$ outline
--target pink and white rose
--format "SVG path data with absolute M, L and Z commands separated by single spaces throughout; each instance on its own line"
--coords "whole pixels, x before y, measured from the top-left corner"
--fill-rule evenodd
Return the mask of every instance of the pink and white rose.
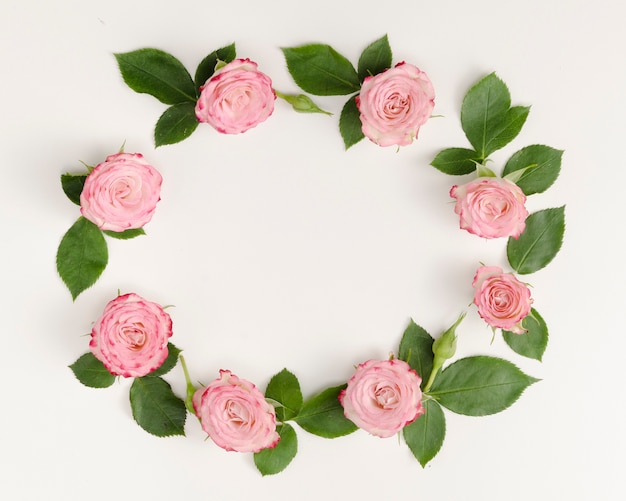
M 346 389 L 342 390 L 339 395 L 340 402 L 344 409 L 345 416 L 358 426 L 373 435 L 383 438 L 392 436 L 423 414 L 424 410 L 421 402 L 422 394 L 420 387 L 422 379 L 405 361 L 392 359 L 394 360 L 369 360 L 359 365 L 355 373 L 348 382 Z
M 522 190 L 514 183 L 504 178 L 488 177 L 477 179 L 461 186 L 454 185 L 450 191 L 450 196 L 456 199 L 455 211 L 460 217 L 460 228 L 481 237 L 490 239 L 510 236 L 517 239 L 524 230 L 528 212 L 525 206 L 526 197 Z
M 115 298 L 107 304 L 101 317 L 95 322 L 91 334 L 90 349 L 94 356 L 103 363 L 111 374 L 126 377 L 142 377 L 159 368 L 168 357 L 168 341 L 172 334 L 172 320 L 160 305 L 147 300 L 136 294 L 130 293 Z
M 160 199 L 162 177 L 156 169 L 144 160 L 143 155 L 138 153 L 132 154 L 123 152 L 108 156 L 104 162 L 96 166 L 87 177 L 80 196 L 81 214 L 101 229 L 117 232 L 140 228 L 150 221 L 155 211 L 157 203 Z
M 501 267 L 494 266 L 482 266 L 477 271 L 472 284 L 475 290 L 474 302 L 478 309 L 479 314 L 492 328 L 500 328 L 518 334 L 528 332 L 522 326 L 522 321 L 530 313 L 532 302 L 529 286 L 519 281 L 512 273 L 504 273 Z
M 393 145 L 404 146 L 411 144 L 413 140 L 417 138 L 419 129 L 431 116 L 434 106 L 434 88 L 428 76 L 417 67 L 400 61 L 396 66 L 376 75 L 365 78 L 359 94 L 356 98 L 356 103 L 359 110 L 363 134 L 369 139 L 380 146 L 389 146 Z
M 195 108 L 197 119 L 201 122 L 208 123 L 221 133 L 230 134 L 242 133 L 266 120 L 273 112 L 276 95 L 272 87 L 272 81 L 267 75 L 257 70 L 258 64 L 247 59 L 236 59 L 216 71 L 200 89 L 201 93 Z
M 258 452 L 263 449 L 275 447 L 280 439 L 279 435 L 276 430 L 276 420 L 274 407 L 267 402 L 261 392 L 250 382 L 239 378 L 227 370 L 220 370 L 220 377 L 205 387 L 197 390 L 193 397 L 193 403 L 194 409 L 203 429 L 218 446 L 228 451 L 247 452 Z

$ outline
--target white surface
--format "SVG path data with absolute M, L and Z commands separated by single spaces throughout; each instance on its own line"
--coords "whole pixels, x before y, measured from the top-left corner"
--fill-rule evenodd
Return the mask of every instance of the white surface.
M 626 181 L 622 148 L 626 116 L 623 15 L 620 1 L 397 1 L 383 3 L 320 0 L 307 7 L 288 1 L 193 2 L 4 0 L 0 5 L 2 60 L 0 133 L 2 228 L 2 386 L 0 496 L 2 500 L 261 499 L 372 499 L 603 500 L 624 499 L 621 353 L 624 347 L 623 187 Z M 75 380 L 67 366 L 88 349 L 85 333 L 117 290 L 136 292 L 162 304 L 173 304 L 174 343 L 184 349 L 193 377 L 208 382 L 224 367 L 264 388 L 270 376 L 287 366 L 299 377 L 305 397 L 349 378 L 353 364 L 394 351 L 410 317 L 437 336 L 471 300 L 471 279 L 479 261 L 504 265 L 503 242 L 485 242 L 460 230 L 447 193 L 454 180 L 427 165 L 439 148 L 466 145 L 458 120 L 460 101 L 470 84 L 494 69 L 509 86 L 515 104 L 532 104 L 531 115 L 519 138 L 493 158 L 500 163 L 519 147 L 538 142 L 565 150 L 561 177 L 547 193 L 530 197 L 530 210 L 566 205 L 567 229 L 563 250 L 548 267 L 530 277 L 536 306 L 548 323 L 551 337 L 543 363 L 525 360 L 508 350 L 472 311 L 460 329 L 459 354 L 481 353 L 504 356 L 543 381 L 529 388 L 513 408 L 494 416 L 476 419 L 447 413 L 447 436 L 440 454 L 423 470 L 404 444 L 357 433 L 330 442 L 298 430 L 299 454 L 281 475 L 262 479 L 248 454 L 226 453 L 207 440 L 194 419 L 187 420 L 187 438 L 156 439 L 141 430 L 131 418 L 125 380 L 104 391 L 85 388 Z M 395 59 L 417 64 L 431 76 L 437 92 L 435 114 L 444 115 L 425 124 L 417 143 L 398 152 L 363 142 L 345 153 L 336 125 L 343 97 L 317 99 L 334 117 L 295 114 L 281 101 L 269 121 L 241 136 L 222 137 L 205 125 L 180 144 L 153 149 L 151 130 L 165 106 L 149 96 L 136 94 L 123 84 L 112 53 L 156 46 L 177 56 L 191 71 L 209 51 L 235 41 L 239 56 L 255 59 L 282 92 L 297 92 L 278 47 L 327 42 L 355 62 L 364 46 L 387 32 Z M 144 238 L 109 244 L 109 265 L 96 285 L 73 302 L 54 270 L 54 258 L 60 238 L 79 214 L 61 191 L 59 174 L 82 171 L 79 160 L 94 165 L 126 141 L 126 152 L 141 151 L 164 175 L 162 200 Z M 182 395 L 182 375 L 178 368 L 166 377 Z

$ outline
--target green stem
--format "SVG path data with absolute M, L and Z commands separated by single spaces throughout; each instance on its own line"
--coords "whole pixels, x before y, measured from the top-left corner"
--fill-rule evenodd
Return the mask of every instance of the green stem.
M 189 412 L 195 415 L 195 410 L 193 404 L 193 396 L 195 393 L 196 389 L 192 383 L 185 360 L 183 355 L 179 355 L 179 357 L 184 374 L 186 383 L 186 391 L 185 406 Z
M 423 390 L 423 394 L 424 393 L 428 392 L 434 381 L 440 369 L 443 364 L 443 360 L 437 360 L 436 356 L 433 364 L 433 368 L 427 383 Z

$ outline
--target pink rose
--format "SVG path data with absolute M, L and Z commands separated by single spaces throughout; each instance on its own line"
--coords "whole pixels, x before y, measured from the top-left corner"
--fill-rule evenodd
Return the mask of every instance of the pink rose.
M 431 116 L 434 105 L 434 87 L 426 74 L 415 66 L 401 62 L 394 67 L 376 75 L 365 78 L 359 94 L 356 98 L 356 103 L 359 110 L 363 134 L 373 142 L 381 146 L 397 145 L 402 146 L 409 145 L 417 137 L 419 129 Z
M 528 215 L 525 205 L 526 197 L 523 192 L 517 185 L 505 179 L 488 177 L 480 178 L 461 186 L 454 185 L 450 191 L 450 196 L 456 199 L 455 213 L 460 215 L 460 228 L 484 238 L 497 238 L 510 236 L 517 239 L 525 228 L 525 221 Z
M 197 416 L 200 420 L 202 428 L 217 445 L 228 451 L 247 452 L 258 452 L 263 449 L 275 447 L 280 439 L 279 435 L 276 431 L 276 421 L 274 408 L 265 399 L 262 393 L 250 382 L 240 379 L 227 370 L 220 370 L 220 377 L 204 388 L 198 389 L 193 395 L 193 405 Z
M 359 365 L 355 373 L 347 384 L 347 388 L 339 393 L 339 399 L 344 409 L 345 416 L 361 428 L 373 435 L 384 438 L 392 436 L 425 412 L 421 402 L 422 394 L 420 387 L 421 378 L 405 361 L 395 360 L 369 360 Z
M 522 320 L 530 313 L 532 301 L 530 291 L 527 285 L 521 282 L 512 273 L 504 273 L 500 267 L 494 266 L 482 266 L 477 271 L 472 285 L 475 289 L 474 302 L 478 308 L 479 315 L 493 328 L 500 328 L 521 335 L 527 331 L 521 326 Z
M 142 377 L 159 368 L 168 356 L 168 340 L 172 335 L 172 320 L 160 305 L 146 300 L 133 292 L 117 297 L 108 303 L 101 317 L 95 323 L 91 333 L 90 349 L 96 358 L 102 362 L 111 374 L 126 377 Z
M 141 154 L 118 153 L 107 157 L 105 161 L 96 166 L 87 177 L 80 196 L 81 212 L 84 217 L 94 223 L 102 230 L 121 232 L 128 229 L 136 229 L 142 227 L 151 220 L 160 197 L 162 178 L 158 171 L 144 160 Z
M 216 71 L 200 89 L 201 93 L 195 107 L 196 115 L 199 121 L 208 123 L 221 133 L 232 134 L 242 133 L 264 121 L 272 114 L 276 97 L 271 80 L 268 76 L 257 70 L 257 64 L 247 59 L 236 59 Z

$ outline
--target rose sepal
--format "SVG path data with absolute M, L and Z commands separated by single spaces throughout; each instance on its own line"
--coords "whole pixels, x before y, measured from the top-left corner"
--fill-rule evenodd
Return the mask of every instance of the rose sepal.
M 476 173 L 478 178 L 484 177 L 493 178 L 497 177 L 497 176 L 494 171 L 482 164 L 477 164 L 476 167 Z

